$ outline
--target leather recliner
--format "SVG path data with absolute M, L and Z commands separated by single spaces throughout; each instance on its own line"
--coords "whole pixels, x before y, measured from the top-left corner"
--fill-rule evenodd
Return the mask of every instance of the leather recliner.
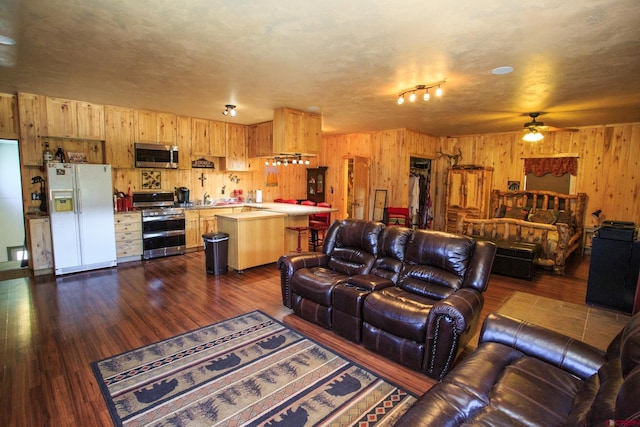
M 486 289 L 495 252 L 495 244 L 488 242 L 476 242 L 470 237 L 426 230 L 416 230 L 407 243 L 403 266 L 395 286 L 374 292 L 365 299 L 363 310 L 363 343 L 365 347 L 411 368 L 423 372 L 436 379 L 442 378 L 451 367 L 457 355 L 475 332 L 480 313 L 484 302 L 483 293 Z
M 395 424 L 400 427 L 413 426 L 436 426 L 449 427 L 467 425 L 516 426 L 579 426 L 640 425 L 640 313 L 633 316 L 604 352 L 580 341 L 518 319 L 493 313 L 487 316 L 482 328 L 478 347 L 437 384 L 422 395 L 412 407 Z
M 298 316 L 329 329 L 332 327 L 332 300 L 334 287 L 341 283 L 346 283 L 350 276 L 369 273 L 373 267 L 378 256 L 378 237 L 385 225 L 369 221 L 347 219 L 340 221 L 335 221 L 330 227 L 326 234 L 321 253 L 313 253 L 300 255 L 284 256 L 278 261 L 279 265 L 290 264 L 288 270 L 293 272 L 289 279 L 290 294 L 289 299 L 290 306 Z M 283 283 L 283 300 L 285 298 Z

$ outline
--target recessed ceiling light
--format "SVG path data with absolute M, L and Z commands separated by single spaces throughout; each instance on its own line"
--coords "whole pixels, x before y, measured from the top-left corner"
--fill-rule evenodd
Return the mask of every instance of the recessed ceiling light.
M 495 75 L 502 75 L 507 74 L 513 72 L 513 67 L 509 66 L 500 66 L 502 67 L 493 68 L 495 69 L 491 70 L 491 73 Z
M 16 43 L 16 41 L 6 36 L 4 36 L 0 35 L 0 45 L 15 45 Z
M 309 111 L 319 111 L 320 108 L 316 106 L 310 106 L 306 109 Z

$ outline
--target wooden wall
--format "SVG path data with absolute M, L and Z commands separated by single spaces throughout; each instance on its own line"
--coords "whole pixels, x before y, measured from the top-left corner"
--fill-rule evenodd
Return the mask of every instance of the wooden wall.
M 320 157 L 320 164 L 329 166 L 327 173 L 327 186 L 334 186 L 334 194 L 327 194 L 327 200 L 344 213 L 344 159 L 353 156 L 362 156 L 371 158 L 370 206 L 373 206 L 373 196 L 375 189 L 387 189 L 387 206 L 407 206 L 408 200 L 409 157 L 414 156 L 434 159 L 432 196 L 435 210 L 434 229 L 444 229 L 445 188 L 448 159 L 437 154 L 440 150 L 448 154 L 456 153 L 459 148 L 463 154 L 460 163 L 495 167 L 492 188 L 506 189 L 508 180 L 523 181 L 523 159 L 527 157 L 538 157 L 568 154 L 576 154 L 578 158 L 578 174 L 575 180 L 577 192 L 585 192 L 588 196 L 587 213 L 601 208 L 606 219 L 632 221 L 640 225 L 640 123 L 586 127 L 580 128 L 578 132 L 548 132 L 542 141 L 535 143 L 522 142 L 522 132 L 517 132 L 436 138 L 404 129 L 344 135 L 323 135 L 323 150 Z M 585 221 L 587 226 L 593 226 L 595 221 L 588 216 Z

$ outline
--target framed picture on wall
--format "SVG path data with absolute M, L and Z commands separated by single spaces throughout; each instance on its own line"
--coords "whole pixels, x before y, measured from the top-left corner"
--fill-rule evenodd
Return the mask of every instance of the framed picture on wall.
M 520 189 L 520 181 L 508 181 L 508 191 L 519 191 Z

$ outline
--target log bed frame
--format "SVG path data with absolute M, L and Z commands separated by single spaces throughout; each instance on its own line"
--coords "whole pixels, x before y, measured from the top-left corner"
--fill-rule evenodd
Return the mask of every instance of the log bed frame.
M 461 214 L 457 224 L 457 232 L 460 234 L 494 240 L 537 243 L 540 247 L 540 256 L 533 261 L 539 265 L 553 268 L 553 272 L 557 274 L 564 274 L 565 263 L 568 256 L 574 251 L 582 246 L 582 240 L 587 197 L 586 193 L 565 194 L 548 191 L 524 191 L 506 192 L 498 190 L 491 190 L 490 219 L 469 218 Z M 493 218 L 496 211 L 502 205 L 520 207 L 531 207 L 530 213 L 543 209 L 553 210 L 557 211 L 570 209 L 573 221 L 573 227 L 566 223 L 544 224 L 509 218 Z M 553 238 L 557 232 L 557 241 L 549 238 L 550 234 Z

